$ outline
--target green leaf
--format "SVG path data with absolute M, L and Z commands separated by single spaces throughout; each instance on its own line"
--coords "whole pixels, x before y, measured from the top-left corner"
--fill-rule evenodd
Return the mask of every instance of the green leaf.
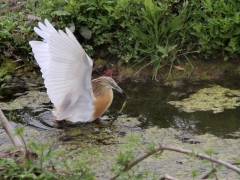
M 153 10 L 154 9 L 154 5 L 152 1 L 153 0 L 145 0 L 144 3 L 145 7 L 149 9 L 149 10 Z
M 55 11 L 51 13 L 51 15 L 55 15 L 62 16 L 66 15 L 70 15 L 72 14 L 66 11 L 60 10 L 56 11 Z
M 234 35 L 239 35 L 240 33 L 240 28 L 236 28 L 232 33 Z
M 170 30 L 171 32 L 176 31 L 178 31 L 182 29 L 182 20 L 183 20 L 181 16 L 176 16 L 178 17 L 175 17 L 172 21 L 170 25 Z
M 150 143 L 145 147 L 148 152 L 149 152 L 153 151 L 155 147 L 155 144 L 156 143 L 152 142 Z
M 158 46 L 158 51 L 162 53 L 162 58 L 164 58 L 168 56 L 168 49 L 167 48 L 162 46 Z
M 25 127 L 23 126 L 18 126 L 15 130 L 15 135 L 21 135 L 24 131 Z
M 179 45 L 176 44 L 168 47 L 168 52 L 170 52 L 175 49 L 177 49 L 175 48 Z
M 197 177 L 198 173 L 198 170 L 196 169 L 192 170 L 191 173 L 193 178 Z

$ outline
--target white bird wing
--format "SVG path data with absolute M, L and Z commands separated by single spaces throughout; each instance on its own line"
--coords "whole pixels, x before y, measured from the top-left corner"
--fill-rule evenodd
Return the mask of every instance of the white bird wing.
M 43 38 L 43 41 L 31 41 L 29 42 L 32 48 L 35 58 L 40 66 L 45 85 L 47 89 L 47 93 L 49 96 L 57 111 L 55 114 L 57 116 L 57 120 L 62 120 L 67 118 L 71 121 L 80 121 L 85 122 L 91 119 L 92 113 L 94 108 L 92 103 L 93 101 L 93 96 L 91 80 L 92 67 L 93 63 L 70 30 L 66 27 L 66 33 L 60 30 L 56 31 L 54 27 L 53 27 L 46 18 L 45 25 L 39 22 L 39 28 L 34 28 L 36 33 Z

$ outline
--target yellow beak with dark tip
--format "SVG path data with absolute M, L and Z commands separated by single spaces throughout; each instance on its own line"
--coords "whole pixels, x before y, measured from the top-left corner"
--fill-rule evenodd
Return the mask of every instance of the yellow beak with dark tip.
M 117 87 L 113 87 L 113 89 L 114 89 L 122 94 L 126 96 L 127 100 L 129 97 L 118 85 Z
M 108 109 L 112 102 L 113 98 L 113 93 L 112 88 L 126 95 L 123 91 L 112 78 L 106 76 L 104 77 L 100 77 L 91 81 L 91 77 L 93 61 L 86 53 L 73 34 L 67 27 L 65 33 L 61 30 L 57 31 L 47 19 L 45 19 L 45 24 L 39 22 L 38 27 L 33 28 L 37 34 L 43 38 L 43 41 L 29 41 L 36 60 L 40 66 L 45 85 L 47 89 L 47 93 L 51 101 L 54 105 L 56 109 L 54 113 L 57 120 L 62 120 L 66 119 L 72 122 L 87 122 L 92 121 L 102 116 L 103 113 Z

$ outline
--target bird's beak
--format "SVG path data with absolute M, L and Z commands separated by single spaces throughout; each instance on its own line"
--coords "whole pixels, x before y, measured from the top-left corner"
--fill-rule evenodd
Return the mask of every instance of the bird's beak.
M 114 89 L 122 94 L 126 95 L 128 99 L 128 95 L 118 86 L 112 88 Z

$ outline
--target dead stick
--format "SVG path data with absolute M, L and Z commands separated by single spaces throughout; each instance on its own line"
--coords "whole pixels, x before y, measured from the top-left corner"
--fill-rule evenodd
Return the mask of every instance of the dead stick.
M 6 132 L 14 145 L 17 147 L 21 146 L 23 145 L 18 136 L 14 135 L 14 131 L 12 127 L 7 119 L 3 113 L 1 109 L 0 110 L 0 117 L 1 123 Z
M 196 157 L 198 157 L 202 159 L 206 159 L 210 161 L 224 166 L 238 173 L 240 173 L 240 169 L 237 167 L 224 161 L 218 159 L 214 159 L 210 156 L 202 154 L 195 153 L 192 151 L 180 148 L 172 147 L 168 146 L 164 146 L 160 144 L 160 148 L 158 149 L 163 150 L 168 150 L 177 152 L 185 154 L 192 154 Z

